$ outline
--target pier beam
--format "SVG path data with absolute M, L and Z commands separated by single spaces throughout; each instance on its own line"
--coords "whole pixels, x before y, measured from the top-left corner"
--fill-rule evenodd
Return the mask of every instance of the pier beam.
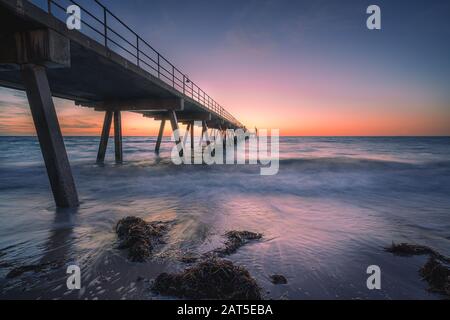
M 205 123 L 206 122 L 202 121 L 202 128 L 200 137 L 199 142 L 200 149 L 202 147 L 203 143 L 203 141 L 205 133 Z
M 0 44 L 0 70 L 20 70 L 21 85 L 26 92 L 30 108 L 48 175 L 55 202 L 58 207 L 75 207 L 79 204 L 77 192 L 65 147 L 56 112 L 54 105 L 47 75 L 47 68 L 65 68 L 70 67 L 70 40 L 52 30 L 45 29 L 21 31 L 27 28 L 20 26 L 17 30 L 10 30 L 10 27 L 14 29 L 16 27 L 8 24 L 8 28 L 2 31 L 2 40 Z
M 59 207 L 75 207 L 79 204 L 77 192 L 59 124 L 52 97 L 47 76 L 46 67 L 28 64 L 22 66 L 21 73 L 28 99 L 33 119 L 47 171 L 56 205 Z
M 161 122 L 161 123 L 157 140 L 155 148 L 155 151 L 158 155 L 160 151 L 160 146 L 161 144 L 164 131 L 165 124 L 166 120 L 164 118 Z
M 220 127 L 220 136 L 221 134 L 223 141 L 223 145 L 225 149 L 226 147 L 227 140 L 226 135 L 226 129 L 223 129 L 221 125 Z
M 203 128 L 205 136 L 207 146 L 209 146 L 211 142 L 211 139 L 208 133 L 208 129 L 207 122 L 205 121 L 203 121 Z
M 175 141 L 178 151 L 180 157 L 183 157 L 183 146 L 180 138 L 179 131 L 178 121 L 177 118 L 176 113 L 173 109 L 172 111 L 169 111 L 169 115 L 172 128 L 174 136 Z
M 105 159 L 106 149 L 107 151 L 107 146 L 109 138 L 111 125 L 112 121 L 113 113 L 112 111 L 106 111 L 105 114 L 104 122 L 101 136 L 99 148 L 97 158 L 97 163 L 103 163 Z
M 191 155 L 195 154 L 194 153 L 194 122 L 192 122 L 191 125 L 190 132 L 191 148 Z
M 123 161 L 122 140 L 121 116 L 121 111 L 114 111 L 114 132 L 115 152 L 115 160 L 117 164 L 121 164 Z
M 183 149 L 187 148 L 186 147 L 186 143 L 190 132 L 191 127 L 191 123 L 188 123 L 186 129 L 186 131 L 183 138 Z

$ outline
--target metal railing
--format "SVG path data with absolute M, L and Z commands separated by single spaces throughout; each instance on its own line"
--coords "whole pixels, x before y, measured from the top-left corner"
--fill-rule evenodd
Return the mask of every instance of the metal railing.
M 67 0 L 64 2 L 76 5 L 80 8 L 82 17 L 81 24 L 91 30 L 98 37 L 89 37 L 125 58 L 132 63 L 145 70 L 172 87 L 184 96 L 192 99 L 213 113 L 229 121 L 239 127 L 244 127 L 241 123 L 189 78 L 156 50 L 146 41 L 101 3 L 97 0 L 90 0 L 100 11 L 100 17 L 75 0 Z M 65 15 L 67 8 L 62 4 L 63 0 L 47 0 L 47 12 L 52 15 L 58 18 L 54 8 L 62 10 Z M 113 28 L 113 22 L 128 32 L 128 37 L 118 30 Z M 84 14 L 88 16 L 90 22 L 83 18 Z

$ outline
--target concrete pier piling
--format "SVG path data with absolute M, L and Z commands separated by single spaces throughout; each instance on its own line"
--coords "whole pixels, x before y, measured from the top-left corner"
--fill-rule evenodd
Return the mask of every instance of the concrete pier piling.
M 79 203 L 77 191 L 66 151 L 53 100 L 48 77 L 48 69 L 65 69 L 70 67 L 70 44 L 67 38 L 49 29 L 16 30 L 14 24 L 3 27 L 1 32 L 2 38 L 0 54 L 0 78 L 14 71 L 22 89 L 26 91 L 29 105 L 40 145 L 55 203 L 59 207 L 76 207 Z M 0 12 L 0 20 L 4 14 Z
M 105 159 L 106 149 L 107 151 L 107 146 L 109 138 L 111 125 L 112 121 L 113 113 L 112 111 L 106 111 L 103 126 L 99 148 L 97 158 L 97 163 L 103 163 Z
M 158 135 L 157 141 L 155 147 L 155 151 L 158 155 L 160 151 L 160 148 L 164 131 L 165 125 L 166 120 L 164 119 L 160 121 L 162 122 L 161 123 Z
M 57 116 L 53 102 L 47 78 L 45 66 L 25 65 L 22 68 L 22 75 L 33 119 L 47 171 L 55 202 L 58 207 L 74 207 L 78 206 L 78 196 L 71 170 Z
M 122 131 L 121 116 L 121 112 L 119 111 L 114 111 L 114 132 L 115 152 L 115 162 L 120 165 L 123 161 L 122 139 Z
M 176 113 L 173 109 L 170 113 L 169 111 L 170 120 L 174 136 L 176 146 L 180 157 L 182 157 L 184 153 L 183 150 L 183 144 L 181 141 L 179 133 L 179 129 L 178 122 L 177 118 Z

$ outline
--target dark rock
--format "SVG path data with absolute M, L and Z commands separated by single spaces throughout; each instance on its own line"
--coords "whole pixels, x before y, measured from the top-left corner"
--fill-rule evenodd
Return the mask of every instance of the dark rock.
M 227 240 L 224 247 L 215 250 L 212 252 L 221 257 L 235 253 L 238 249 L 250 241 L 254 240 L 258 240 L 262 238 L 262 233 L 255 233 L 248 231 L 230 231 L 225 234 Z
M 272 275 L 271 274 L 270 279 L 273 284 L 287 284 L 287 279 L 282 275 Z
M 450 297 L 450 270 L 449 266 L 442 263 L 432 256 L 425 265 L 420 269 L 420 273 L 423 278 L 428 282 L 430 291 L 436 292 Z
M 173 274 L 163 273 L 158 276 L 153 283 L 152 290 L 157 293 L 164 295 L 190 299 L 230 299 L 261 300 L 260 288 L 256 282 L 245 268 L 233 265 L 230 261 L 215 258 L 208 259 L 178 274 Z
M 168 223 L 159 221 L 153 222 L 147 222 L 140 218 L 136 217 L 126 217 L 119 221 L 116 226 L 116 232 L 120 241 L 119 248 L 122 249 L 128 249 L 128 256 L 131 261 L 138 262 L 143 262 L 150 256 L 155 245 L 162 242 L 162 238 L 168 230 Z

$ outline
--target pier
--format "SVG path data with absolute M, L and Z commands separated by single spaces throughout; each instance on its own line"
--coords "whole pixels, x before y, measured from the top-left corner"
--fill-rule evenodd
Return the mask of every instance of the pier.
M 114 127 L 115 162 L 121 163 L 124 157 L 122 149 L 121 112 L 134 112 L 161 122 L 159 133 L 154 151 L 159 153 L 163 134 L 166 123 L 170 123 L 179 153 L 183 153 L 184 143 L 190 135 L 191 148 L 194 144 L 194 121 L 200 121 L 202 135 L 213 129 L 227 139 L 227 129 L 247 129 L 240 122 L 138 34 L 107 8 L 98 1 L 92 0 L 92 8 L 81 7 L 76 1 L 66 1 L 80 7 L 82 15 L 80 31 L 68 29 L 66 25 L 66 9 L 58 0 L 48 0 L 44 9 L 26 0 L 0 0 L 0 35 L 1 39 L 0 62 L 0 86 L 26 91 L 29 104 L 56 205 L 60 207 L 77 207 L 79 202 L 77 193 L 52 97 L 58 97 L 74 101 L 77 106 L 91 108 L 105 115 L 98 149 L 97 162 L 104 163 L 112 122 Z M 179 135 L 179 124 L 186 124 L 188 129 L 184 138 Z

